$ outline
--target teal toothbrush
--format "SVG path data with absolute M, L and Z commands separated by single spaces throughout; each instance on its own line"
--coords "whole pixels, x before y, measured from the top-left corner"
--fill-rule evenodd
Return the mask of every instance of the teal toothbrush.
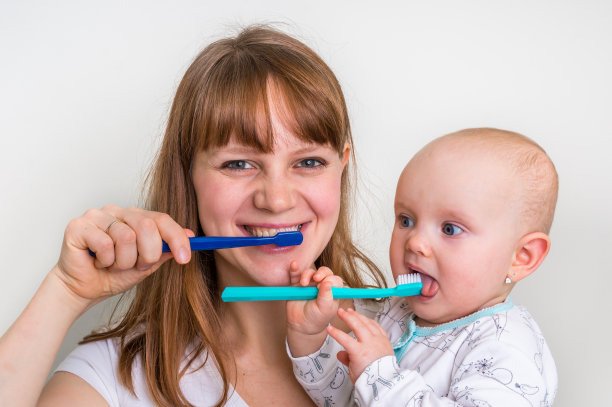
M 248 301 L 296 300 L 304 300 L 315 299 L 319 293 L 317 287 L 260 287 L 226 287 L 221 295 L 224 302 Z M 332 294 L 335 299 L 350 298 L 381 298 L 385 297 L 398 296 L 402 297 L 420 295 L 423 284 L 418 273 L 411 273 L 398 276 L 398 285 L 393 288 L 371 289 L 336 287 L 332 287 Z

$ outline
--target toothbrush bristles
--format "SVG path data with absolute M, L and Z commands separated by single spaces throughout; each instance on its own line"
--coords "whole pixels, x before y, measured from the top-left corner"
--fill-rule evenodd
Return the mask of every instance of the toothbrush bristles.
M 410 274 L 406 274 L 398 275 L 397 282 L 398 285 L 403 284 L 409 284 L 421 282 L 421 278 L 419 273 L 408 273 Z

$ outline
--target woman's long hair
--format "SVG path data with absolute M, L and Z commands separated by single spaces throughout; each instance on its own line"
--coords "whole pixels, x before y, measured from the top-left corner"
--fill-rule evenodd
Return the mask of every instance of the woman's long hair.
M 265 152 L 272 152 L 274 143 L 268 101 L 270 83 L 282 97 L 286 115 L 284 124 L 299 138 L 306 141 L 329 145 L 342 155 L 345 143 L 353 145 L 346 105 L 339 83 L 331 70 L 316 53 L 299 41 L 277 30 L 263 26 L 250 26 L 234 37 L 216 41 L 202 51 L 187 70 L 178 88 L 170 113 L 164 140 L 149 177 L 147 209 L 167 213 L 182 226 L 203 235 L 198 215 L 196 197 L 190 173 L 192 159 L 198 151 L 227 144 L 230 138 Z M 220 298 L 214 261 L 211 252 L 196 252 L 190 264 L 180 265 L 173 261 L 166 262 L 160 269 L 137 285 L 132 301 L 119 323 L 107 330 L 87 336 L 84 342 L 113 338 L 120 340 L 119 375 L 121 382 L 134 393 L 132 370 L 136 357 L 140 357 L 150 394 L 159 406 L 190 406 L 179 386 L 180 379 L 188 371 L 198 368 L 209 355 L 218 368 L 224 385 L 219 407 L 227 401 L 230 382 L 226 363 L 233 360 L 221 335 Z M 329 243 L 315 263 L 317 267 L 328 266 L 351 287 L 365 287 L 364 277 L 360 270 L 365 268 L 378 286 L 386 285 L 382 273 L 353 243 L 350 230 L 353 167 L 347 167 L 342 175 L 341 204 L 338 223 Z

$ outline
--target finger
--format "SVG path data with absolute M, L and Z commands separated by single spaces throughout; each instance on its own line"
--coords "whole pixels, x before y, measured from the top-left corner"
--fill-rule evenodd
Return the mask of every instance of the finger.
M 100 212 L 102 212 L 112 217 L 117 219 L 121 219 L 121 215 L 124 210 L 124 209 L 118 206 L 114 205 L 107 205 L 100 209 Z
M 328 325 L 327 330 L 328 334 L 333 338 L 344 348 L 350 353 L 355 352 L 359 344 L 357 340 L 350 335 L 346 333 L 341 330 L 336 328 L 331 325 Z
M 355 312 L 351 310 L 345 310 L 339 307 L 338 311 L 338 315 L 349 327 L 353 332 L 359 341 L 367 341 L 367 340 L 371 334 L 371 332 L 357 316 Z
M 173 257 L 172 253 L 168 252 L 164 252 L 158 261 L 152 264 L 148 265 L 148 268 L 144 265 L 140 266 L 140 267 L 139 271 L 145 274 L 142 278 L 144 278 L 155 271 L 164 263 L 170 259 L 174 258 Z
M 295 260 L 290 263 L 289 272 L 290 281 L 290 285 L 295 286 L 299 284 L 301 275 L 297 261 L 296 262 Z
M 66 228 L 64 235 L 64 244 L 68 250 L 75 250 L 82 251 L 83 257 L 86 252 L 89 257 L 88 249 L 95 253 L 94 266 L 99 269 L 109 267 L 115 262 L 114 243 L 109 235 L 103 232 L 91 217 L 83 216 L 70 221 Z
M 118 223 L 122 220 L 110 213 L 104 210 L 94 209 L 89 209 L 80 217 L 87 221 L 91 224 L 96 226 L 100 230 L 106 233 L 112 229 L 116 223 Z
M 325 281 L 319 284 L 318 288 L 319 292 L 316 299 L 317 304 L 321 309 L 328 305 L 334 301 L 333 294 L 331 289 L 333 285 L 330 281 Z
M 376 335 L 380 333 L 379 326 L 377 322 L 370 318 L 358 313 L 354 309 L 350 309 L 346 311 L 353 316 L 361 323 L 363 328 L 366 329 L 368 333 L 372 335 Z
M 300 285 L 303 286 L 310 286 L 311 284 L 312 276 L 317 271 L 311 268 L 310 268 L 308 269 L 303 271 L 300 278 Z
M 176 223 L 169 215 L 160 213 L 147 211 L 137 208 L 129 208 L 119 213 L 115 212 L 115 214 L 125 221 L 136 233 L 137 257 L 136 268 L 140 270 L 148 270 L 161 260 L 163 262 L 173 257 L 180 263 L 185 263 L 189 261 L 190 257 L 190 247 L 188 237 L 186 230 Z M 162 256 L 162 239 L 167 242 L 171 250 L 172 256 Z
M 87 237 L 92 239 L 91 245 L 96 247 L 88 247 L 96 254 L 96 260 L 94 263 L 95 268 L 110 268 L 117 262 L 117 255 L 115 247 L 117 234 L 114 239 L 110 232 L 122 225 L 121 220 L 107 211 L 95 209 L 88 209 L 80 219 L 84 222 L 83 232 Z M 103 239 L 101 234 L 105 235 L 108 237 Z M 114 210 L 115 207 L 110 207 Z
M 343 287 L 344 283 L 341 277 L 334 275 L 330 275 L 324 279 L 320 284 L 324 283 L 328 284 L 332 287 Z
M 136 241 L 136 232 L 126 224 L 120 221 L 112 224 L 107 233 L 110 236 L 114 243 L 115 259 L 114 265 L 110 267 L 111 269 L 126 270 L 133 268 L 136 263 L 138 256 L 138 251 Z
M 183 228 L 167 214 L 158 214 L 155 220 L 158 226 L 162 238 L 168 245 L 175 260 L 181 264 L 187 264 L 191 259 L 191 250 L 188 236 Z M 161 243 L 159 248 L 161 252 Z
M 162 239 L 158 225 L 154 219 L 147 213 L 143 212 L 141 213 L 131 214 L 126 217 L 126 221 L 133 227 L 136 232 L 137 238 L 137 248 L 138 254 L 135 266 L 138 270 L 149 270 L 153 265 L 159 261 L 162 255 Z
M 315 282 L 319 282 L 323 281 L 326 277 L 334 275 L 333 274 L 333 272 L 327 267 L 320 267 L 319 269 L 315 271 L 312 277 L 312 278 Z

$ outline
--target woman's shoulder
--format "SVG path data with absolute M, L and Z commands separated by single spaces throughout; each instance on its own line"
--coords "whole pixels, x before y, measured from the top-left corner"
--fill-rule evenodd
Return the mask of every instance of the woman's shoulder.
M 107 401 L 110 406 L 116 406 L 120 405 L 121 396 L 117 390 L 119 381 L 117 373 L 117 368 L 119 356 L 119 345 L 118 340 L 112 338 L 104 340 L 101 340 L 80 344 L 63 360 L 55 370 L 55 372 L 67 372 L 76 375 L 85 381 L 91 386 Z
M 79 344 L 58 367 L 56 370 L 62 370 L 73 365 L 77 365 L 81 362 L 85 362 L 92 363 L 102 368 L 105 367 L 109 368 L 117 365 L 119 354 L 119 346 L 118 339 L 114 338 L 110 338 L 105 340 L 100 340 Z
M 58 367 L 55 371 L 65 371 L 76 375 L 84 380 L 96 390 L 107 402 L 112 407 L 117 406 L 142 407 L 155 405 L 149 392 L 140 356 L 135 357 L 132 367 L 132 381 L 134 388 L 134 395 L 128 388 L 124 386 L 119 377 L 118 369 L 121 346 L 121 338 L 108 338 L 78 345 Z M 186 398 L 194 405 L 215 405 L 222 392 L 223 384 L 213 359 L 204 350 L 192 363 L 180 382 L 181 389 Z M 245 407 L 246 405 L 239 395 L 234 392 L 230 391 L 230 398 L 227 405 Z M 193 351 L 191 347 L 185 350 L 187 356 Z

